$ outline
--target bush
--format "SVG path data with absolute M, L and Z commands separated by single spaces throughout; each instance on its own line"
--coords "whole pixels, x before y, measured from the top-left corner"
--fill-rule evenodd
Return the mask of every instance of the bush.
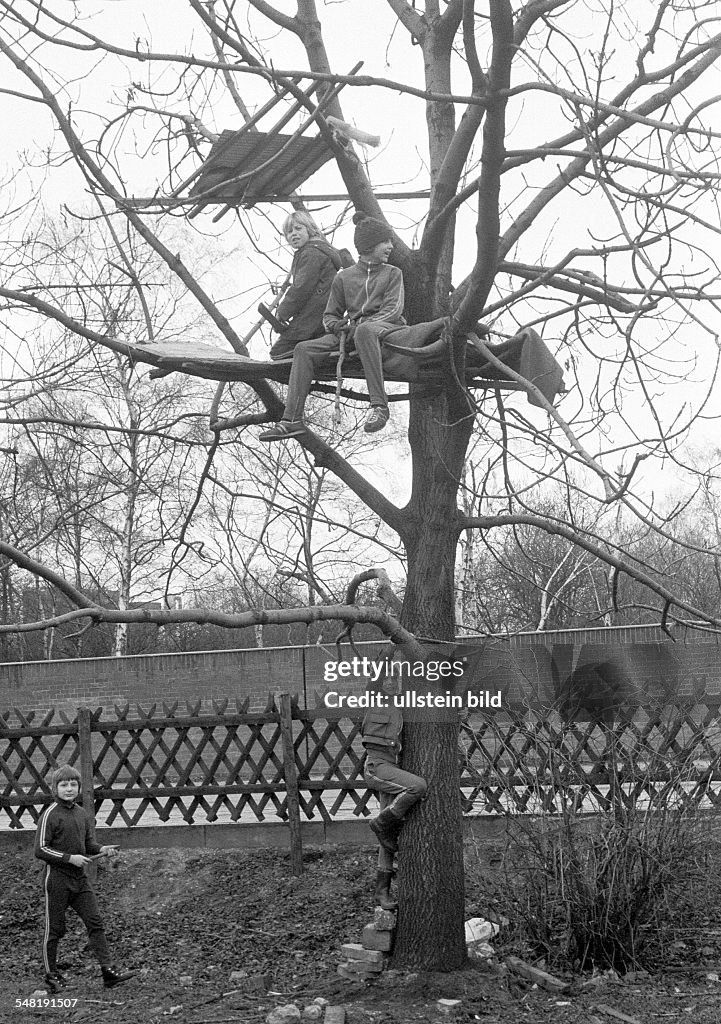
M 708 816 L 697 808 L 715 765 L 705 766 L 701 780 L 694 764 L 672 766 L 656 752 L 636 750 L 624 760 L 609 732 L 604 771 L 586 771 L 575 753 L 572 757 L 564 753 L 562 741 L 539 750 L 539 735 L 534 736 L 535 792 L 531 806 L 545 809 L 539 817 L 508 814 L 503 869 L 496 882 L 483 881 L 488 900 L 513 923 L 516 935 L 551 964 L 578 969 L 614 969 L 621 971 L 642 966 L 645 951 L 669 933 L 675 900 L 696 865 L 706 838 Z M 502 784 L 513 787 L 513 775 L 506 777 Z M 505 806 L 514 806 L 510 794 Z

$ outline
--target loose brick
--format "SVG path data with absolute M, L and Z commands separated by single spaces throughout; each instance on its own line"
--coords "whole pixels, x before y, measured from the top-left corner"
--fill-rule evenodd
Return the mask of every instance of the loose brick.
M 352 960 L 376 964 L 384 962 L 385 957 L 383 952 L 365 948 L 361 945 L 356 943 L 346 943 L 341 946 L 341 953 L 346 957 Z
M 379 976 L 371 972 L 364 972 L 362 973 L 350 970 L 345 964 L 339 964 L 336 970 L 336 973 L 347 980 L 355 982 L 364 981 L 369 981 Z
M 380 907 L 376 907 L 374 913 L 374 918 L 373 923 L 378 931 L 388 931 L 392 930 L 396 927 L 397 917 L 397 913 L 393 911 L 384 910 Z
M 392 946 L 393 940 L 393 932 L 388 930 L 380 931 L 373 923 L 365 926 L 362 933 L 361 944 L 365 949 L 389 952 Z
M 355 980 L 359 978 L 377 977 L 383 970 L 383 964 L 373 964 L 360 961 L 346 960 L 338 966 L 337 971 L 341 976 Z
M 326 1009 L 324 1020 L 324 1024 L 345 1024 L 346 1016 L 345 1007 L 336 1005 L 332 1006 L 328 1005 Z

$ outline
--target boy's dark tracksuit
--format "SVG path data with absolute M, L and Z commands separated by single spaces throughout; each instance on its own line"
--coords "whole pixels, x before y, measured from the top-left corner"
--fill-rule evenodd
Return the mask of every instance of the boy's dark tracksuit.
M 71 907 L 83 921 L 88 932 L 90 947 L 102 968 L 109 968 L 110 960 L 103 923 L 99 910 L 96 897 L 83 868 L 70 864 L 69 859 L 73 854 L 90 855 L 98 854 L 101 848 L 93 838 L 87 814 L 74 801 L 72 805 L 56 799 L 42 814 L 38 824 L 35 845 L 35 856 L 46 862 L 44 879 L 45 901 L 45 927 L 43 945 L 43 957 L 46 974 L 56 973 L 57 947 L 66 930 L 65 917 L 67 908 Z

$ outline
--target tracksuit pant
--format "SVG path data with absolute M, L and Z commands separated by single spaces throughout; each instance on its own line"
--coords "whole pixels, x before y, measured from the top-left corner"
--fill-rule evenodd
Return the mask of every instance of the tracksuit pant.
M 80 917 L 87 929 L 90 947 L 101 967 L 110 967 L 110 959 L 103 922 L 99 910 L 96 896 L 85 873 L 75 876 L 47 866 L 44 883 L 45 895 L 45 927 L 43 943 L 43 960 L 46 973 L 54 973 L 57 967 L 57 950 L 59 941 L 66 933 L 66 912 L 69 906 Z
M 329 355 L 339 350 L 339 338 L 332 333 L 318 338 L 300 342 L 293 348 L 293 358 L 283 420 L 297 421 L 302 419 L 305 403 L 312 383 L 320 367 Z M 356 352 L 361 361 L 368 389 L 371 407 L 387 407 L 388 403 L 385 391 L 380 336 L 390 329 L 399 326 L 383 321 L 370 321 L 357 324 L 353 337 Z

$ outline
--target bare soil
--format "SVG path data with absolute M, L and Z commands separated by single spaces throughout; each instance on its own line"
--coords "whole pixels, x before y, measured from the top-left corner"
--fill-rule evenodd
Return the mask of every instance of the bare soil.
M 113 990 L 104 991 L 96 965 L 85 948 L 85 931 L 71 912 L 59 955 L 70 983 L 56 999 L 73 1005 L 32 1006 L 28 1002 L 42 985 L 40 954 L 43 914 L 40 865 L 27 854 L 0 854 L 4 893 L 0 923 L 0 961 L 4 978 L 0 999 L 1 1022 L 37 1019 L 128 1024 L 180 1021 L 190 1024 L 261 1024 L 273 1008 L 294 1002 L 302 1011 L 316 996 L 345 1007 L 347 1024 L 399 1024 L 482 1021 L 486 1024 L 610 1024 L 628 1017 L 645 1024 L 685 1020 L 700 1024 L 721 1022 L 721 983 L 712 979 L 721 969 L 721 910 L 719 898 L 721 860 L 705 865 L 703 878 L 689 879 L 684 906 L 679 907 L 678 926 L 649 952 L 648 972 L 620 978 L 612 973 L 572 978 L 570 991 L 561 995 L 535 986 L 508 971 L 505 959 L 512 954 L 533 962 L 534 955 L 513 933 L 494 939 L 495 957 L 450 974 L 408 973 L 388 969 L 373 983 L 347 981 L 337 974 L 340 943 L 359 940 L 363 926 L 372 918 L 374 855 L 369 849 L 328 848 L 306 850 L 302 878 L 291 877 L 288 856 L 274 851 L 128 851 L 99 869 L 97 888 L 117 966 L 138 970 L 135 979 Z M 494 910 L 472 877 L 468 880 L 468 916 L 486 916 Z M 462 1000 L 459 1008 L 447 1017 L 436 1007 L 439 998 Z M 247 972 L 242 982 L 229 980 L 232 971 Z

